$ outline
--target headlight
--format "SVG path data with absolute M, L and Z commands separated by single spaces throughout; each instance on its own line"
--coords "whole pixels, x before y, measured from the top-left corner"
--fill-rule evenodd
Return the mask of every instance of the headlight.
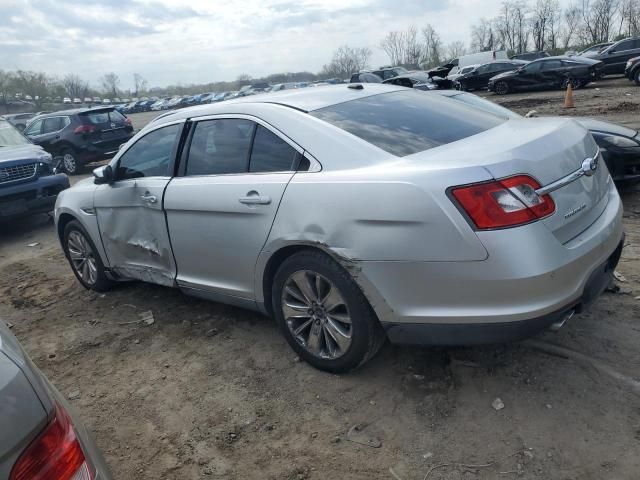
M 600 144 L 599 141 L 603 143 L 605 147 L 608 146 L 612 146 L 624 148 L 633 148 L 639 146 L 637 142 L 629 138 L 615 135 L 609 135 L 607 136 L 594 136 L 595 141 Z

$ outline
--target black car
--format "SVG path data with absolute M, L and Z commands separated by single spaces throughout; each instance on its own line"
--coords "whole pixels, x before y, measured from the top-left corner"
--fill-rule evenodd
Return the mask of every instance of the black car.
M 520 60 L 499 60 L 480 65 L 470 72 L 459 76 L 455 81 L 457 89 L 464 90 L 471 90 L 486 89 L 490 79 L 500 73 L 516 70 L 529 62 Z
M 538 59 L 551 57 L 548 52 L 542 51 L 535 52 L 527 52 L 514 55 L 509 58 L 512 60 L 533 61 Z
M 109 158 L 117 152 L 120 145 L 128 141 L 133 135 L 133 128 L 130 120 L 117 111 L 112 107 L 100 107 L 96 108 L 85 108 L 56 112 L 34 118 L 26 127 L 24 133 L 30 140 L 41 146 L 58 160 L 65 171 L 72 175 L 80 173 L 84 164 Z
M 640 37 L 634 37 L 621 40 L 606 48 L 590 58 L 604 62 L 604 74 L 624 74 L 626 63 L 629 59 L 640 56 Z
M 353 74 L 351 78 L 350 83 L 366 83 L 359 79 L 362 75 L 367 74 L 372 74 L 378 77 L 382 81 L 399 76 L 400 75 L 408 73 L 408 70 L 402 67 L 396 66 L 398 67 L 381 67 L 376 70 L 368 70 Z M 374 83 L 371 81 L 367 83 Z
M 384 84 L 390 84 L 423 90 L 448 89 L 452 87 L 452 81 L 438 77 L 430 78 L 427 72 L 421 71 L 412 71 L 383 81 Z
M 570 82 L 573 88 L 579 88 L 601 77 L 603 65 L 600 61 L 584 57 L 574 57 L 558 56 L 556 57 L 549 57 L 533 61 L 515 70 L 503 73 L 491 78 L 488 83 L 489 90 L 501 95 L 517 90 L 540 90 L 558 88 L 566 88 Z
M 618 185 L 623 186 L 640 182 L 640 132 L 620 125 L 591 118 L 581 117 L 572 117 L 584 127 L 589 130 L 598 146 L 612 178 Z M 519 114 L 488 100 L 470 93 L 452 90 L 448 91 L 439 91 L 436 93 L 507 119 L 523 117 Z
M 350 83 L 382 83 L 382 78 L 370 72 L 361 72 L 356 74 L 353 74 L 350 80 Z
M 48 212 L 53 209 L 58 193 L 69 187 L 69 181 L 67 176 L 61 173 L 57 173 L 52 163 L 52 156 L 39 146 L 33 144 L 6 120 L 0 119 L 0 220 L 18 217 L 33 213 Z
M 460 59 L 456 58 L 448 61 L 444 64 L 427 70 L 427 74 L 432 78 L 435 77 L 446 78 L 454 67 L 459 65 L 459 60 Z
M 635 80 L 636 85 L 640 85 L 640 55 L 627 61 L 625 69 L 625 76 L 630 80 Z

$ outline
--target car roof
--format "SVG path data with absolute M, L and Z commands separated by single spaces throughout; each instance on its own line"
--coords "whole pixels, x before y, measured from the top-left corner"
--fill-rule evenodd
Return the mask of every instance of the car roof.
M 109 111 L 115 108 L 112 106 L 101 106 L 99 107 L 88 107 L 73 109 L 64 110 L 38 115 L 40 116 L 36 117 L 40 119 L 54 116 L 67 115 L 73 115 L 85 113 L 91 111 Z
M 533 63 L 557 59 L 560 60 L 569 60 L 575 62 L 582 63 L 586 63 L 593 64 L 600 63 L 600 60 L 592 59 L 587 57 L 577 56 L 572 56 L 560 55 L 558 56 L 552 56 L 540 58 L 534 60 L 528 63 Z

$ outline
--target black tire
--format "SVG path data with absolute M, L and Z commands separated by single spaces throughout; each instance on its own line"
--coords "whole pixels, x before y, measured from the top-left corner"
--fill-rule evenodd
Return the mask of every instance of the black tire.
M 105 269 L 98 252 L 91 238 L 82 225 L 77 220 L 73 220 L 66 224 L 63 234 L 63 248 L 72 270 L 74 274 L 83 287 L 87 289 L 99 292 L 103 292 L 108 290 L 112 287 L 114 282 L 107 277 L 105 273 Z M 91 251 L 92 258 L 95 263 L 96 278 L 94 282 L 86 281 L 78 271 L 70 253 L 70 247 L 69 238 L 75 234 L 79 234 L 84 238 Z
M 495 83 L 494 88 L 495 93 L 499 95 L 504 95 L 510 92 L 510 88 L 509 84 L 505 81 L 499 81 Z
M 64 172 L 65 172 L 69 175 L 77 175 L 83 172 L 83 164 L 79 161 L 77 153 L 73 148 L 69 147 L 65 147 L 60 150 L 58 155 L 61 159 L 60 164 Z
M 640 86 L 640 68 L 638 68 L 635 72 L 633 77 L 636 85 Z
M 359 367 L 373 357 L 379 350 L 384 343 L 386 336 L 371 306 L 358 286 L 349 273 L 329 256 L 319 251 L 307 250 L 295 254 L 288 258 L 281 264 L 274 277 L 272 292 L 272 302 L 275 319 L 289 344 L 300 357 L 316 368 L 329 372 L 338 373 L 350 371 Z M 289 328 L 285 318 L 282 306 L 283 292 L 285 285 L 292 275 L 301 271 L 308 271 L 316 273 L 330 281 L 338 290 L 348 310 L 348 315 L 351 320 L 350 328 L 351 342 L 346 352 L 337 358 L 321 358 L 308 351 L 296 338 Z
M 580 80 L 566 78 L 568 79 L 564 79 L 561 85 L 561 89 L 566 90 L 568 87 L 569 83 L 571 83 L 572 89 L 577 90 L 575 89 L 579 89 L 582 85 L 582 82 L 578 81 Z

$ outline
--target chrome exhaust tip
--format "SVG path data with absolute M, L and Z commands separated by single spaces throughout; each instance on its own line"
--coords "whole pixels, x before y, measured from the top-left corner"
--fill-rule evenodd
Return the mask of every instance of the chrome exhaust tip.
M 558 332 L 564 325 L 564 324 L 574 316 L 575 312 L 573 309 L 568 312 L 559 320 L 555 322 L 550 325 L 549 329 L 554 332 Z

